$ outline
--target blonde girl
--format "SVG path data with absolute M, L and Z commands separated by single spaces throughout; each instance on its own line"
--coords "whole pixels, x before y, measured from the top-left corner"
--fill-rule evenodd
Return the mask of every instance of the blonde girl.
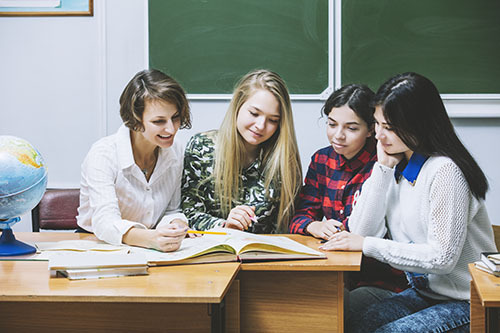
M 301 164 L 297 146 L 290 100 L 285 83 L 277 74 L 267 70 L 256 70 L 245 75 L 236 86 L 228 110 L 218 131 L 214 130 L 198 134 L 192 137 L 187 146 L 185 153 L 182 193 L 182 207 L 193 228 L 203 230 L 219 226 L 259 233 L 287 232 L 289 221 L 294 213 L 294 201 L 301 185 Z

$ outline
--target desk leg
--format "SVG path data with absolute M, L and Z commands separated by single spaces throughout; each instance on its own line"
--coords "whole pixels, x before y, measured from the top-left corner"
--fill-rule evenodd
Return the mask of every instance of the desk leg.
M 227 333 L 240 333 L 240 289 L 239 280 L 235 279 L 232 283 L 225 297 L 225 310 L 226 324 L 225 328 Z
M 214 333 L 224 333 L 225 331 L 225 299 L 224 299 L 219 303 L 214 303 L 210 304 L 210 312 L 209 314 L 211 318 L 211 332 Z
M 500 313 L 499 308 L 495 308 L 491 307 L 486 309 L 486 326 L 487 324 L 486 332 L 500 332 L 499 321 Z
M 473 281 L 471 281 L 471 285 L 470 287 L 471 291 L 470 308 L 470 333 L 485 333 L 486 317 L 486 312 L 484 307 L 482 306 L 478 295 Z

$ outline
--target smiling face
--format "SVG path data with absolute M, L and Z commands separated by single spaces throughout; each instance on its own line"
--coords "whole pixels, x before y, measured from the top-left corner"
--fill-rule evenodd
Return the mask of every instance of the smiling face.
M 244 140 L 247 147 L 254 148 L 268 140 L 275 133 L 279 126 L 280 120 L 280 114 L 279 103 L 273 94 L 266 90 L 259 89 L 255 91 L 239 109 L 236 122 L 238 132 Z
M 381 106 L 377 106 L 375 110 L 374 116 L 375 120 L 375 125 L 376 139 L 379 140 L 384 150 L 388 155 L 392 155 L 402 153 L 404 153 L 408 160 L 412 153 L 412 152 L 393 130 L 390 124 L 388 124 L 384 116 L 383 111 Z
M 327 126 L 327 136 L 330 143 L 336 152 L 342 155 L 347 159 L 353 158 L 364 146 L 367 138 L 371 136 L 371 130 L 367 123 L 362 119 L 347 105 L 344 105 L 340 107 L 334 107 L 328 115 Z
M 145 100 L 145 109 L 144 109 L 142 122 L 145 130 L 140 133 L 146 143 L 163 148 L 167 148 L 173 145 L 175 135 L 180 127 L 180 114 L 174 104 L 161 100 Z

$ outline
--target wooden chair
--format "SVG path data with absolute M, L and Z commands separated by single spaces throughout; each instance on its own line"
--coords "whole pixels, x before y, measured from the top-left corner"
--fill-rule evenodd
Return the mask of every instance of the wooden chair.
M 492 225 L 494 234 L 495 243 L 497 247 L 497 248 L 500 252 L 500 225 Z
M 79 205 L 79 189 L 47 189 L 40 202 L 36 207 L 32 209 L 32 224 L 33 232 L 38 232 L 42 229 L 59 230 L 66 230 L 77 229 L 77 223 L 76 218 Z

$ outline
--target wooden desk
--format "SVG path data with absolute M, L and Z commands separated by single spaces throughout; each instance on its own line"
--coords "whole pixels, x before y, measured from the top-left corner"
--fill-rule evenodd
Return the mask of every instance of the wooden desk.
M 343 332 L 344 303 L 344 272 L 351 271 L 359 271 L 361 262 L 361 252 L 326 252 L 329 259 L 254 263 L 241 265 L 241 269 L 237 276 L 239 282 L 240 304 L 240 322 L 241 332 Z M 319 240 L 310 237 L 298 235 L 286 235 L 292 239 L 316 249 L 320 246 Z
M 1 261 L 0 266 L 0 332 L 48 331 L 95 332 L 132 332 L 136 331 L 169 332 L 208 332 L 213 323 L 211 313 L 222 310 L 218 304 L 224 305 L 224 297 L 229 298 L 228 302 L 237 304 L 239 297 L 236 291 L 228 294 L 228 291 L 240 267 L 240 263 L 228 263 L 158 267 L 149 268 L 150 275 L 108 279 L 71 281 L 64 278 L 49 278 L 47 262 L 21 261 Z M 43 241 L 54 241 L 68 239 L 95 239 L 93 235 L 68 233 L 45 233 L 16 233 L 16 238 L 26 242 Z M 228 307 L 228 317 L 235 318 L 230 311 L 234 306 Z
M 226 327 L 228 332 L 343 332 L 344 272 L 360 270 L 361 252 L 327 252 L 328 259 L 253 263 L 246 264 L 232 263 L 155 267 L 150 268 L 150 276 L 72 281 L 65 279 L 50 279 L 46 262 L 0 262 L 0 332 L 58 329 L 69 331 L 118 331 L 207 332 L 212 324 L 209 312 L 218 310 L 217 304 L 226 305 Z M 55 233 L 16 233 L 17 238 L 26 242 L 63 240 L 68 239 L 96 239 L 91 234 Z M 287 235 L 293 239 L 316 249 L 320 246 L 318 239 L 299 235 Z
M 471 332 L 499 332 L 500 330 L 499 323 L 500 309 L 500 278 L 479 270 L 474 267 L 474 264 L 469 264 L 469 270 L 472 278 L 471 285 L 471 295 L 470 310 L 471 322 L 470 326 Z

